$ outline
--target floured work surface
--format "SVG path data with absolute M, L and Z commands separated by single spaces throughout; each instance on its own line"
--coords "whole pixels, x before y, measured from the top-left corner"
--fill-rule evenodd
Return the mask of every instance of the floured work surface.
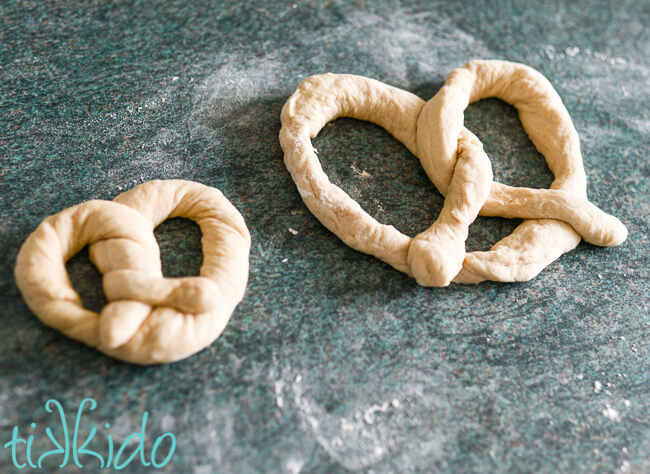
M 138 429 L 143 410 L 150 410 L 146 447 L 161 433 L 172 430 L 179 443 L 171 465 L 160 472 L 430 471 L 648 471 L 648 301 L 647 90 L 647 36 L 642 27 L 642 3 L 634 2 L 612 9 L 607 2 L 546 7 L 522 4 L 501 8 L 445 2 L 438 6 L 376 2 L 361 9 L 346 3 L 215 7 L 169 2 L 164 5 L 141 4 L 136 15 L 126 6 L 3 7 L 2 131 L 0 137 L 2 211 L 0 240 L 6 260 L 0 271 L 2 314 L 0 360 L 0 441 L 7 442 L 16 423 L 27 436 L 31 420 L 41 429 L 54 421 L 42 406 L 51 396 L 61 400 L 70 418 L 83 398 L 95 398 L 101 410 L 87 414 L 89 424 L 111 423 L 111 436 L 122 439 Z M 426 289 L 380 261 L 352 250 L 319 224 L 304 205 L 284 165 L 278 138 L 280 109 L 304 77 L 329 71 L 369 76 L 424 97 L 433 97 L 450 71 L 473 58 L 497 58 L 526 63 L 542 72 L 558 91 L 580 135 L 590 201 L 626 224 L 630 237 L 622 246 L 606 250 L 582 243 L 529 282 Z M 108 199 L 149 179 L 183 178 L 218 188 L 241 211 L 252 234 L 249 285 L 221 338 L 207 349 L 179 363 L 145 370 L 115 362 L 44 327 L 24 306 L 11 274 L 18 247 L 44 217 L 92 198 Z M 430 226 L 443 203 L 414 156 L 379 127 L 345 119 L 326 127 L 313 142 L 327 175 L 377 219 L 413 236 Z M 495 180 L 514 186 L 548 187 L 553 178 L 523 131 L 514 109 L 492 99 L 468 107 L 464 125 L 481 139 L 493 165 Z M 199 229 L 174 219 L 157 231 L 165 276 L 197 275 L 201 263 Z M 471 226 L 467 249 L 483 250 L 512 231 L 519 221 L 481 217 Z M 102 308 L 99 277 L 81 256 L 67 266 L 87 305 Z M 11 471 L 10 450 L 0 449 L 0 472 Z M 34 451 L 54 449 L 43 434 L 35 437 Z M 106 430 L 100 429 L 93 443 L 105 447 Z M 139 472 L 135 463 L 124 472 Z

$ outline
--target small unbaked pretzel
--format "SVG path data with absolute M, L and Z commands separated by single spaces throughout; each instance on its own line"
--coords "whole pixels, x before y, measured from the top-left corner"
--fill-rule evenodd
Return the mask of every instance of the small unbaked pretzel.
M 112 357 L 138 364 L 151 364 L 176 361 L 195 353 L 213 342 L 223 331 L 234 309 L 243 297 L 247 283 L 250 235 L 242 216 L 220 191 L 200 184 L 181 180 L 158 180 L 145 183 L 117 196 L 113 201 L 92 200 L 73 206 L 45 219 L 25 241 L 18 255 L 15 271 L 16 281 L 28 306 L 45 324 Z M 202 232 L 203 263 L 198 277 L 165 278 L 162 274 L 159 248 L 152 229 L 170 217 L 185 217 L 196 221 Z M 84 308 L 78 293 L 73 289 L 64 262 L 88 244 L 90 257 L 102 274 L 104 291 L 109 302 L 99 314 Z
M 498 281 L 525 281 L 534 277 L 547 265 L 564 253 L 576 247 L 581 237 L 593 244 L 607 246 L 619 245 L 627 238 L 627 230 L 619 220 L 592 205 L 586 198 L 586 182 L 577 133 L 559 96 L 543 76 L 528 66 L 504 61 L 473 61 L 453 71 L 440 91 L 428 103 L 408 92 L 362 76 L 326 74 L 306 78 L 282 108 L 280 140 L 285 156 L 285 163 L 306 205 L 321 222 L 351 247 L 374 256 L 415 278 L 420 285 L 445 286 L 451 282 L 476 283 L 487 279 Z M 329 181 L 310 142 L 326 123 L 340 117 L 350 117 L 375 123 L 383 127 L 419 158 L 429 177 L 446 198 L 440 215 L 431 227 L 412 239 L 391 226 L 381 224 L 364 211 L 350 196 Z M 549 190 L 510 187 L 492 181 L 492 168 L 479 140 L 463 126 L 463 112 L 469 103 L 487 97 L 497 97 L 517 107 L 524 128 L 537 148 L 545 157 L 556 179 Z M 533 219 L 525 221 L 488 251 L 466 253 L 465 246 L 469 226 L 479 213 L 484 215 Z

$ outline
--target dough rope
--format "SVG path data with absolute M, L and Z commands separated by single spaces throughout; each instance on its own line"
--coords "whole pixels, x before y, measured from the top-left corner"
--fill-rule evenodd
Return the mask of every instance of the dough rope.
M 152 364 L 176 361 L 195 353 L 210 344 L 222 333 L 234 309 L 243 297 L 247 283 L 250 236 L 243 217 L 219 190 L 200 184 L 181 180 L 158 180 L 145 183 L 117 196 L 113 201 L 92 200 L 73 206 L 45 219 L 27 239 L 18 254 L 15 275 L 18 286 L 31 310 L 47 325 L 112 357 L 138 364 Z M 202 232 L 203 261 L 199 277 L 165 278 L 162 274 L 159 248 L 152 229 L 170 217 L 185 217 L 196 221 Z M 88 244 L 90 257 L 103 276 L 103 288 L 109 303 L 98 313 L 85 309 L 67 274 L 64 262 Z
M 428 103 L 406 91 L 361 76 L 326 74 L 306 78 L 282 108 L 280 139 L 287 167 L 304 202 L 321 223 L 354 249 L 367 253 L 414 277 L 420 285 L 445 286 L 451 282 L 476 283 L 484 280 L 507 281 L 525 281 L 534 277 L 546 266 L 578 245 L 581 238 L 596 245 L 609 246 L 620 245 L 627 237 L 627 228 L 618 220 L 587 201 L 586 182 L 577 132 L 558 94 L 544 76 L 528 66 L 511 62 L 477 60 L 453 71 L 439 92 Z M 383 127 L 418 157 L 427 174 L 445 198 L 443 209 L 431 227 L 412 239 L 391 226 L 381 224 L 363 210 L 349 195 L 328 180 L 310 141 L 325 124 L 340 117 L 349 117 L 372 122 Z M 533 143 L 544 156 L 555 178 L 550 190 L 512 187 L 493 182 L 491 164 L 478 138 L 463 126 L 463 112 L 469 103 L 488 97 L 498 97 L 517 108 L 523 126 Z M 465 252 L 469 226 L 478 215 L 526 218 L 513 232 L 485 252 Z

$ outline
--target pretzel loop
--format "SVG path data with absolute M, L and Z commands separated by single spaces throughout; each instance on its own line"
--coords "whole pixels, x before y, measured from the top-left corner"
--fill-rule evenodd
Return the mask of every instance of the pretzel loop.
M 306 205 L 321 222 L 352 248 L 375 256 L 427 286 L 447 286 L 452 280 L 469 283 L 490 279 L 498 281 L 524 281 L 532 278 L 548 264 L 577 245 L 581 237 L 598 245 L 618 245 L 627 238 L 626 228 L 615 218 L 599 210 L 586 200 L 586 183 L 577 134 L 568 114 L 556 92 L 543 76 L 527 66 L 503 61 L 473 61 L 451 73 L 443 88 L 427 103 L 410 93 L 368 78 L 349 75 L 322 74 L 305 79 L 283 107 L 280 137 L 286 164 Z M 440 215 L 431 227 L 412 239 L 392 227 L 377 222 L 340 188 L 331 183 L 321 167 L 310 141 L 326 123 L 340 117 L 350 117 L 375 123 L 383 127 L 419 158 L 429 177 L 446 198 Z M 524 127 L 556 176 L 551 190 L 515 188 L 492 182 L 491 164 L 478 139 L 463 126 L 463 111 L 470 102 L 495 95 L 517 106 Z M 499 242 L 489 251 L 466 253 L 464 246 L 469 226 L 479 213 L 483 214 L 536 219 L 523 222 L 512 234 Z
M 218 190 L 196 183 L 179 180 L 146 182 L 116 197 L 114 201 L 90 201 L 74 206 L 46 219 L 28 238 L 19 252 L 15 272 L 18 285 L 28 305 L 44 323 L 80 341 L 116 358 L 140 364 L 169 362 L 189 356 L 214 341 L 224 329 L 232 312 L 243 296 L 247 282 L 250 236 L 241 215 Z M 203 264 L 198 277 L 166 278 L 162 275 L 159 248 L 152 231 L 160 222 L 171 217 L 186 217 L 196 221 L 202 232 Z M 104 291 L 109 302 L 99 314 L 84 308 L 67 275 L 64 263 L 85 245 L 89 245 L 90 258 L 102 274 Z
M 537 219 L 525 221 L 509 236 L 497 243 L 487 252 L 470 252 L 466 257 L 463 270 L 455 279 L 460 282 L 476 282 L 488 279 L 502 281 L 518 281 L 531 279 L 562 254 L 576 247 L 581 238 L 595 245 L 608 246 L 619 245 L 627 238 L 627 230 L 618 219 L 602 211 L 587 200 L 586 179 L 580 149 L 579 138 L 571 119 L 559 96 L 547 79 L 537 71 L 525 65 L 503 61 L 471 61 L 464 66 L 451 72 L 440 91 L 423 107 L 417 121 L 417 136 L 418 156 L 427 174 L 443 195 L 447 194 L 456 164 L 458 138 L 468 130 L 463 127 L 463 112 L 468 104 L 489 97 L 497 97 L 514 106 L 518 111 L 522 125 L 532 142 L 544 157 L 555 178 L 550 190 L 511 187 L 496 182 L 492 184 L 490 193 L 481 210 L 480 215 Z

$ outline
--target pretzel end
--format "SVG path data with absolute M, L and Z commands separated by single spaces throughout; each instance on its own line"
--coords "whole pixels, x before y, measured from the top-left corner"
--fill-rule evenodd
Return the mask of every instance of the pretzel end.
M 99 338 L 100 346 L 107 349 L 115 349 L 124 345 L 133 337 L 140 327 L 151 311 L 151 306 L 135 301 L 119 301 L 110 303 L 104 307 L 100 316 L 99 329 Z

